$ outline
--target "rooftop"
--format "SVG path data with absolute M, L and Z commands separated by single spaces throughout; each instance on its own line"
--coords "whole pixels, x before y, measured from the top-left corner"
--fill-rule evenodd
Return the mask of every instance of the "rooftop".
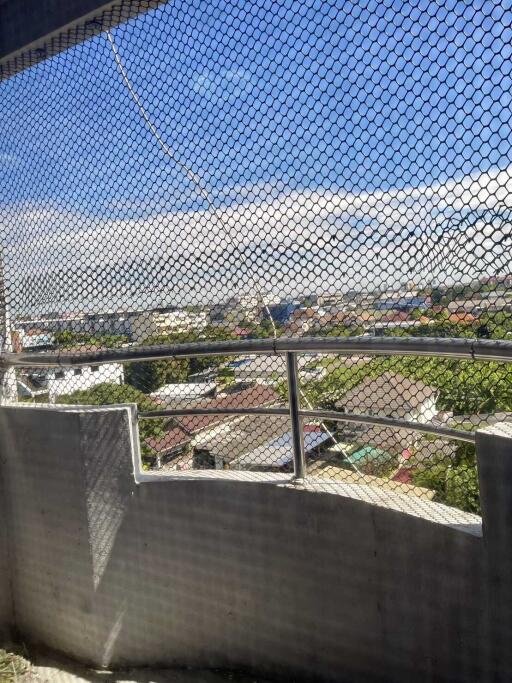
M 367 377 L 353 389 L 346 392 L 342 399 L 336 403 L 336 407 L 356 406 L 360 412 L 382 412 L 386 415 L 399 409 L 406 410 L 412 410 L 423 404 L 426 400 L 435 396 L 437 392 L 435 387 L 428 385 L 421 381 L 412 380 L 398 373 L 385 372 L 376 378 Z

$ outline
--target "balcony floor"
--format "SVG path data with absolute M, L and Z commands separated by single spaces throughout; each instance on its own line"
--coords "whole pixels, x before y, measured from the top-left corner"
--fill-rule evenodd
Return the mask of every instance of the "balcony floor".
M 82 666 L 76 663 L 53 656 L 42 655 L 30 656 L 31 661 L 30 670 L 15 679 L 17 683 L 228 683 L 271 683 L 268 679 L 227 671 L 159 669 L 140 669 L 121 672 L 96 671 Z

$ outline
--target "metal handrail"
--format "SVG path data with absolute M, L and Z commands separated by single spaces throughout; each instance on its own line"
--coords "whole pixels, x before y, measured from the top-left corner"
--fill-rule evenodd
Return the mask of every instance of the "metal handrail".
M 123 363 L 203 356 L 253 354 L 285 355 L 289 400 L 288 407 L 221 408 L 217 409 L 198 408 L 168 409 L 138 413 L 140 418 L 147 419 L 191 415 L 271 415 L 290 416 L 295 480 L 302 480 L 306 473 L 303 432 L 301 424 L 304 418 L 319 420 L 339 421 L 415 431 L 475 444 L 475 434 L 470 432 L 395 418 L 321 410 L 301 410 L 296 353 L 335 353 L 341 355 L 394 356 L 424 356 L 476 360 L 512 362 L 512 342 L 491 340 L 442 338 L 421 338 L 385 337 L 381 338 L 335 337 L 284 337 L 272 339 L 202 342 L 119 348 L 75 354 L 65 353 L 4 353 L 0 355 L 0 364 L 4 367 L 46 367 L 96 365 L 106 363 Z
M 475 443 L 476 438 L 474 433 L 430 424 L 404 420 L 397 418 L 364 414 L 344 413 L 334 411 L 318 410 L 301 410 L 300 414 L 302 418 L 347 422 L 401 429 L 436 435 L 442 437 L 470 443 Z
M 385 416 L 377 416 L 361 413 L 344 413 L 336 411 L 320 410 L 308 410 L 298 409 L 298 415 L 301 419 L 305 418 L 323 421 L 337 421 L 387 427 L 432 434 L 469 443 L 475 443 L 475 434 L 471 432 L 423 423 L 403 420 Z M 198 407 L 198 408 L 167 409 L 156 411 L 140 412 L 139 417 L 145 419 L 153 419 L 169 417 L 224 415 L 288 416 L 290 412 L 289 408 L 282 407 L 266 408 L 215 408 L 211 409 Z
M 19 353 L 5 352 L 0 355 L 0 362 L 5 366 L 43 367 L 92 365 L 113 362 L 122 363 L 202 356 L 252 354 L 284 354 L 289 352 L 312 353 L 333 353 L 345 355 L 399 355 L 428 356 L 489 361 L 512 362 L 512 342 L 501 340 L 454 338 L 429 338 L 393 337 L 371 338 L 349 337 L 283 337 L 275 339 L 240 340 L 213 342 L 199 342 L 118 348 L 77 353 L 55 352 L 31 353 L 23 352 Z

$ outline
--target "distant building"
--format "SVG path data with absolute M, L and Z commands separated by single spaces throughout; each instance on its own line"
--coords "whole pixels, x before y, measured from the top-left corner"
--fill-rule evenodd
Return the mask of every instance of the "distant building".
M 426 297 L 413 296 L 408 292 L 406 293 L 397 293 L 393 296 L 384 298 L 380 298 L 374 301 L 373 308 L 377 310 L 399 310 L 406 311 L 421 308 L 427 308 L 427 302 Z
M 54 335 L 50 332 L 46 330 L 28 328 L 27 330 L 21 329 L 12 330 L 12 345 L 14 353 L 18 353 L 25 350 L 32 350 L 36 351 L 41 350 L 47 350 L 53 347 L 54 343 Z
M 207 314 L 204 312 L 194 313 L 184 310 L 172 310 L 163 312 L 155 311 L 147 311 L 140 313 L 134 317 L 131 322 L 131 331 L 133 340 L 139 344 L 152 337 L 163 336 L 204 330 L 208 323 Z
M 326 312 L 323 308 L 315 306 L 316 307 L 300 308 L 296 309 L 291 315 L 288 321 L 287 327 L 287 331 L 293 334 L 306 334 L 320 329 L 322 320 L 326 314 Z
M 132 332 L 132 321 L 139 313 L 139 311 L 104 311 L 96 313 L 90 313 L 85 315 L 85 323 L 86 331 L 93 335 L 118 335 L 131 336 Z
M 70 332 L 78 334 L 103 335 L 122 335 L 131 336 L 131 320 L 140 313 L 138 311 L 104 311 L 96 313 L 85 313 L 81 312 L 56 314 L 34 318 L 22 318 L 15 321 L 16 328 L 21 330 L 40 329 L 51 332 Z
M 323 307 L 338 306 L 342 306 L 348 301 L 345 295 L 341 293 L 333 293 L 331 294 L 327 294 L 319 295 L 317 299 L 318 305 Z
M 482 284 L 486 284 L 493 287 L 497 287 L 499 286 L 507 288 L 512 286 L 512 274 L 505 274 L 501 275 L 496 275 L 482 278 L 480 281 Z
M 230 363 L 228 366 L 234 370 L 236 380 L 239 382 L 253 382 L 259 384 L 271 384 L 286 378 L 286 360 L 281 356 L 260 356 L 255 355 L 244 358 L 240 358 Z M 305 381 L 318 380 L 323 378 L 327 372 L 326 367 L 312 368 L 308 367 L 311 362 L 311 357 L 303 355 L 298 357 L 298 365 L 301 380 Z
M 223 323 L 229 325 L 242 327 L 246 324 L 258 324 L 266 316 L 268 319 L 267 307 L 269 308 L 280 305 L 280 297 L 269 294 L 256 295 L 251 294 L 233 297 L 222 303 L 215 304 L 210 307 L 209 314 L 211 323 Z
M 263 303 L 260 297 L 256 296 L 241 296 L 239 297 L 232 297 L 223 303 L 213 305 L 210 309 L 210 318 L 212 322 L 221 322 L 233 325 L 238 325 L 242 326 L 246 323 L 256 323 L 260 321 Z
M 409 379 L 397 373 L 387 372 L 376 378 L 368 377 L 347 393 L 336 404 L 336 408 L 344 412 L 394 417 L 409 421 L 424 423 L 431 422 L 437 412 L 436 405 L 437 389 L 420 381 Z M 410 430 L 385 428 L 377 426 L 358 425 L 356 429 L 357 440 L 386 451 L 399 452 L 416 436 Z
M 285 324 L 296 310 L 301 306 L 298 302 L 287 302 L 285 303 L 281 303 L 270 305 L 267 307 L 274 322 L 281 324 Z M 263 312 L 264 319 L 269 317 L 268 313 L 265 309 Z
M 509 292 L 488 292 L 483 294 L 478 298 L 474 297 L 470 299 L 459 299 L 452 301 L 448 304 L 447 308 L 450 313 L 460 313 L 464 312 L 469 313 L 477 317 L 483 313 L 496 312 L 512 312 L 512 296 Z
M 82 313 L 66 313 L 60 315 L 56 314 L 34 318 L 17 318 L 13 323 L 16 329 L 27 331 L 31 329 L 42 329 L 52 332 L 61 332 L 66 331 L 79 333 L 82 332 L 87 332 L 86 315 Z

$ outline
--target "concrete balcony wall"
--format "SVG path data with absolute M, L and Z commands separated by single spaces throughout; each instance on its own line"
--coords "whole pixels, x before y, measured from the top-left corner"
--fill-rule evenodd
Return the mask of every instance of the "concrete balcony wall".
M 127 407 L 88 410 L 38 407 L 0 407 L 0 452 L 8 506 L 10 574 L 15 608 L 14 627 L 25 642 L 42 644 L 95 666 L 174 666 L 242 668 L 263 674 L 311 680 L 362 681 L 510 681 L 512 669 L 507 639 L 512 633 L 509 611 L 498 607 L 503 600 L 510 604 L 510 578 L 495 561 L 498 540 L 484 541 L 478 519 L 426 501 L 413 511 L 410 498 L 396 494 L 390 510 L 375 489 L 373 503 L 366 487 L 334 485 L 326 493 L 313 486 L 302 491 L 286 485 L 285 478 L 229 480 L 214 474 L 208 478 L 167 480 L 156 475 L 137 485 L 133 475 L 133 408 Z M 481 449 L 494 449 L 495 434 L 484 434 Z M 499 525 L 502 519 L 495 509 L 492 519 Z M 500 632 L 500 647 L 490 642 Z M 507 550 L 500 550 L 507 571 Z M 493 468 L 484 475 L 492 481 Z
M 6 498 L 3 477 L 3 470 L 0 464 L 0 640 L 7 640 L 10 635 L 11 627 L 13 623 L 12 604 L 8 550 L 7 539 L 7 523 Z

